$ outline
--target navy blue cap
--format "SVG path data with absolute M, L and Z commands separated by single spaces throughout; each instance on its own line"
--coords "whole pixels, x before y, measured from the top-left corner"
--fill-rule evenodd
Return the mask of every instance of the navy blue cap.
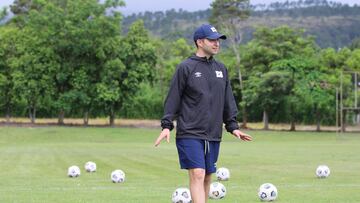
M 195 41 L 199 39 L 220 39 L 226 39 L 226 36 L 219 33 L 218 32 L 215 27 L 209 24 L 203 24 L 195 30 L 193 38 L 194 40 Z

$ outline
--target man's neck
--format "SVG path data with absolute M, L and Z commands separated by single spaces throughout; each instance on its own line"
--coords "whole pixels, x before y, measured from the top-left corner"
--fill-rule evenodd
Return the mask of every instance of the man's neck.
M 202 58 L 205 57 L 208 59 L 210 59 L 212 56 L 208 54 L 207 54 L 202 51 L 198 49 L 195 54 L 197 56 Z

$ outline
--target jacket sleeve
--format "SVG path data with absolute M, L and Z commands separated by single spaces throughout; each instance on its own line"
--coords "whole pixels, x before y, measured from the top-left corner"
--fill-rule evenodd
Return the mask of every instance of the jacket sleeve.
M 181 101 L 182 94 L 184 89 L 186 85 L 187 76 L 186 75 L 184 66 L 180 64 L 177 68 L 175 73 L 171 81 L 169 91 L 164 104 L 164 112 L 163 116 L 161 120 L 161 126 L 163 129 L 166 128 L 170 130 L 174 129 L 173 121 L 178 115 L 178 113 Z
M 224 107 L 223 118 L 223 122 L 224 120 L 226 130 L 231 133 L 236 129 L 240 129 L 239 128 L 237 121 L 237 117 L 238 111 L 234 96 L 232 90 L 228 74 L 226 74 L 227 79 L 226 79 L 225 98 Z

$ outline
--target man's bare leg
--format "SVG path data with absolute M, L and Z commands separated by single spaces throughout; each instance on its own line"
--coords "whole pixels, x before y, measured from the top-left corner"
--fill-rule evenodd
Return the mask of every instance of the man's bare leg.
M 206 174 L 205 177 L 204 181 L 205 197 L 205 203 L 207 203 L 208 199 L 208 196 L 210 188 L 211 180 L 211 175 L 213 174 L 209 173 L 211 174 Z
M 193 169 L 189 169 L 189 173 L 190 189 L 192 199 L 193 203 L 205 203 L 205 194 L 204 182 L 205 180 L 205 170 L 201 168 L 197 168 Z

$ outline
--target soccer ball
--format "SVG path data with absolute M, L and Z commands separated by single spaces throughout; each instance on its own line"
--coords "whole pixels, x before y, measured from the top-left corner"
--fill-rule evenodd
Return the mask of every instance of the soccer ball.
M 90 161 L 86 163 L 85 166 L 84 165 L 86 171 L 89 172 L 95 172 L 96 170 L 96 163 Z
M 70 166 L 68 169 L 68 176 L 71 177 L 76 177 L 80 176 L 80 169 L 79 167 L 74 165 L 75 166 Z
M 189 189 L 185 188 L 178 188 L 173 192 L 172 197 L 172 203 L 190 203 L 192 202 L 191 195 Z
M 230 177 L 230 173 L 228 169 L 223 167 L 221 168 L 220 168 L 216 171 L 216 175 L 217 179 L 221 181 L 225 181 L 229 179 Z
M 113 183 L 120 183 L 125 181 L 125 173 L 121 170 L 117 169 L 119 170 L 114 170 L 111 174 L 111 179 Z
M 263 183 L 259 188 L 258 193 L 258 197 L 263 201 L 272 201 L 276 199 L 278 195 L 277 189 L 273 184 L 269 183 Z
M 319 165 L 316 170 L 316 173 L 317 177 L 322 178 L 327 178 L 330 174 L 330 170 L 328 166 L 324 165 Z
M 217 182 L 213 182 L 212 184 L 211 182 L 209 193 L 209 197 L 212 199 L 220 199 L 224 198 L 226 194 L 226 190 L 225 186 L 221 183 Z

